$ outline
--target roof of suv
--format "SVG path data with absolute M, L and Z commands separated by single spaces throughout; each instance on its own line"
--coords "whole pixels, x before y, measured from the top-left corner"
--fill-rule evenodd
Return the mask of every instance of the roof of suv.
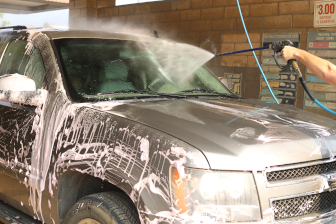
M 51 39 L 73 38 L 93 38 L 110 39 L 131 40 L 137 41 L 142 40 L 154 41 L 156 38 L 148 36 L 123 33 L 117 33 L 100 31 L 82 30 L 67 30 L 45 29 L 36 29 L 37 32 L 40 32 L 45 34 Z

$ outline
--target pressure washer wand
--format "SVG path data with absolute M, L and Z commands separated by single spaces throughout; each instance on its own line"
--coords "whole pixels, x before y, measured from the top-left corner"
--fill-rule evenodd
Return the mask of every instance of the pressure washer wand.
M 278 67 L 283 70 L 284 69 L 288 66 L 292 65 L 294 69 L 297 73 L 299 77 L 299 79 L 304 89 L 307 93 L 311 100 L 317 104 L 322 108 L 327 111 L 335 115 L 336 115 L 336 112 L 328 108 L 318 101 L 311 92 L 308 87 L 304 79 L 296 61 L 297 60 L 289 60 L 287 64 L 287 66 L 280 66 L 277 59 L 277 53 L 281 52 L 285 46 L 294 46 L 294 45 L 291 41 L 287 40 L 283 41 L 281 41 L 272 43 L 271 45 L 262 47 L 244 50 L 230 52 L 217 54 L 214 56 L 223 56 L 240 53 L 253 51 L 267 49 L 272 49 L 274 52 L 274 59 Z M 269 87 L 272 94 L 273 97 L 274 95 Z M 266 77 L 264 81 L 267 81 Z M 277 99 L 274 96 L 275 100 Z
M 271 47 L 271 45 L 262 47 L 257 48 L 249 49 L 244 50 L 236 51 L 229 52 L 216 54 L 215 56 L 224 56 L 234 54 L 246 52 L 255 51 L 259 50 L 270 49 Z

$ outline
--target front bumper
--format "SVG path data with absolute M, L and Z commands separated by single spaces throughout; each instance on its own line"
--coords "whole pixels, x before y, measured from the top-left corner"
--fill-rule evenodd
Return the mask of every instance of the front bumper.
M 274 221 L 273 219 L 269 217 L 265 217 L 264 220 L 256 222 L 244 222 L 234 223 L 237 224 L 335 224 L 336 222 L 336 210 L 322 214 L 320 214 L 313 216 L 305 217 L 297 219 L 290 219 L 278 221 Z M 196 222 L 174 219 L 175 218 L 166 217 L 151 215 L 146 214 L 146 219 L 145 217 L 144 223 L 152 224 L 153 223 L 158 224 L 162 223 L 183 224 L 196 224 Z M 213 224 L 211 223 L 206 223 L 209 224 Z
M 250 224 L 289 223 L 325 223 L 336 224 L 336 190 L 335 186 L 328 185 L 335 182 L 329 182 L 330 175 L 331 177 L 336 180 L 336 171 L 315 175 L 304 177 L 306 176 L 290 179 L 273 181 L 273 182 L 267 180 L 266 173 L 271 172 L 273 168 L 268 168 L 267 171 L 252 172 L 257 188 L 260 204 L 260 210 L 263 218 L 259 221 L 253 222 L 239 222 L 239 224 Z M 146 219 L 145 223 L 172 223 L 177 224 L 182 223 L 189 224 L 203 223 L 196 220 L 182 220 L 171 213 L 172 211 L 155 214 L 146 214 Z M 314 201 L 310 199 L 313 195 L 318 195 L 318 204 L 317 209 L 310 209 L 309 204 L 300 202 L 288 204 L 280 204 L 284 207 L 279 207 L 273 202 L 295 201 L 299 198 L 305 198 L 309 202 Z M 292 167 L 284 166 L 282 167 L 274 168 L 276 170 L 294 168 Z M 321 206 L 327 200 L 332 201 L 326 206 Z M 323 199 L 321 195 L 328 195 Z M 305 166 L 308 166 L 312 164 L 306 163 Z M 333 198 L 329 197 L 332 193 Z M 210 224 L 213 222 L 205 222 Z

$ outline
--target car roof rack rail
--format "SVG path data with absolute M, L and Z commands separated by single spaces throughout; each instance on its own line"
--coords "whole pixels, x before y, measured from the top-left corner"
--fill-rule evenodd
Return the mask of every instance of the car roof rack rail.
M 9 29 L 18 30 L 27 29 L 27 27 L 26 26 L 18 25 L 16 26 L 10 26 L 4 27 L 0 27 L 0 30 L 5 29 Z

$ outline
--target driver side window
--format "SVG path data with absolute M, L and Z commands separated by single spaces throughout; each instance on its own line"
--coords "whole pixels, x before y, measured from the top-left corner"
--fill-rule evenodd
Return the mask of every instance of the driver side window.
M 31 47 L 27 45 L 27 41 L 20 40 L 16 40 L 11 42 L 8 47 L 4 55 L 1 63 L 0 72 L 0 76 L 8 74 L 13 74 L 18 73 L 18 74 L 26 76 L 35 81 L 36 89 L 41 89 L 45 75 L 45 70 L 42 58 L 39 51 L 35 47 L 29 48 Z

